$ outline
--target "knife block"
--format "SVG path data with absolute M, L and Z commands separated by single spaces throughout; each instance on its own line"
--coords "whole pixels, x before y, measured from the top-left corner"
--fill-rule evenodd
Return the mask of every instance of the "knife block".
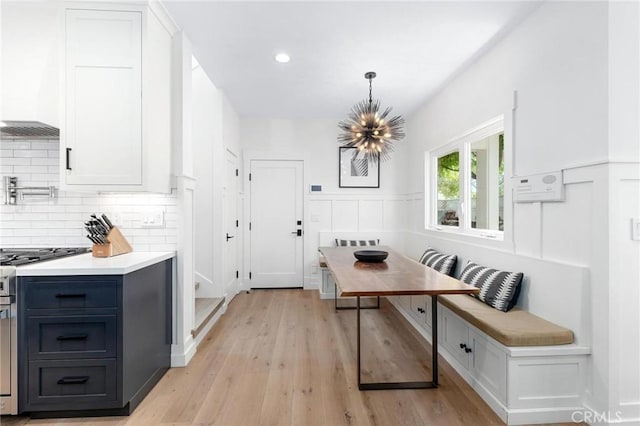
M 101 244 L 103 245 L 94 244 L 92 248 L 92 255 L 95 257 L 109 257 L 132 252 L 132 247 L 117 227 L 113 227 L 106 237 L 108 244 Z

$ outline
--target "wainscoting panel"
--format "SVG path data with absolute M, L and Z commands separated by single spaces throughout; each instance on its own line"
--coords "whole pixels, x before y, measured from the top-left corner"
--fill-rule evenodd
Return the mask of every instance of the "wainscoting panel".
M 333 200 L 332 211 L 332 226 L 335 231 L 352 231 L 358 229 L 358 200 Z
M 384 202 L 381 200 L 360 200 L 358 208 L 358 231 L 372 231 L 384 229 Z
M 405 229 L 407 221 L 407 208 L 406 210 L 407 202 L 404 200 L 389 200 L 384 202 L 383 211 L 383 229 L 394 230 Z

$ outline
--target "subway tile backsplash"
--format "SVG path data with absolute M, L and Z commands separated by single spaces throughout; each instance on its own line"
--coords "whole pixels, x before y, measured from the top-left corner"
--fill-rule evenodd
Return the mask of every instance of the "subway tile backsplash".
M 0 247 L 23 247 L 90 246 L 91 242 L 85 237 L 84 223 L 91 213 L 105 213 L 113 220 L 136 251 L 171 251 L 177 249 L 177 224 L 178 218 L 176 194 L 122 193 L 92 193 L 57 191 L 57 197 L 53 199 L 33 196 L 18 200 L 18 205 L 4 205 L 4 182 L 3 178 L 0 183 L 2 187 L 0 199 Z M 0 176 L 18 176 L 18 186 L 59 186 L 59 141 L 27 140 L 1 140 L 0 145 Z M 146 228 L 141 225 L 145 215 L 159 210 L 164 211 L 164 228 Z

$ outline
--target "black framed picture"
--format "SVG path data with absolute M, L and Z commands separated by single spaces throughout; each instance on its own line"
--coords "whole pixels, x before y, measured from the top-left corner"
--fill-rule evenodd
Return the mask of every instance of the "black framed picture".
M 380 184 L 380 163 L 379 158 L 375 163 L 367 161 L 357 148 L 345 147 L 339 147 L 339 188 L 379 188 Z

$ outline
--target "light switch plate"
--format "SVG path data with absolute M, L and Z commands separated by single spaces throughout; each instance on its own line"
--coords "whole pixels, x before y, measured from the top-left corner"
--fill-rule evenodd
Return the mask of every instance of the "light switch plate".
M 640 218 L 633 218 L 631 219 L 632 227 L 632 240 L 639 241 L 640 241 Z
M 152 210 L 143 211 L 141 214 L 141 223 L 142 227 L 149 228 L 164 228 L 164 209 L 150 209 Z

